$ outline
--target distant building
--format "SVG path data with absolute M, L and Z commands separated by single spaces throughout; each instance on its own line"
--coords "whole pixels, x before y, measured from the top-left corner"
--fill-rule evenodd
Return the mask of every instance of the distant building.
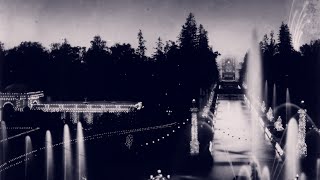
M 231 58 L 227 58 L 227 59 L 222 60 L 220 68 L 220 77 L 222 81 L 238 81 L 239 77 L 239 66 L 235 59 Z
M 235 81 L 236 79 L 236 64 L 234 59 L 225 59 L 222 61 L 221 68 L 221 79 L 224 81 Z

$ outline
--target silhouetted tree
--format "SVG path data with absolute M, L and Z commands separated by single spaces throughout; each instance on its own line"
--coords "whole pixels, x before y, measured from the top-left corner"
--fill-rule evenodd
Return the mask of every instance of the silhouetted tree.
M 280 28 L 278 42 L 278 49 L 279 53 L 283 55 L 287 55 L 291 54 L 294 50 L 292 44 L 292 40 L 289 28 L 287 24 L 282 23 Z
M 48 61 L 48 52 L 40 43 L 36 42 L 22 42 L 20 45 L 8 50 L 6 54 L 5 61 L 5 79 L 7 80 L 5 83 L 6 86 L 13 83 L 20 83 L 28 85 L 32 89 L 48 89 L 44 86 L 46 81 L 47 75 L 48 75 L 46 70 Z
M 145 57 L 145 52 L 147 49 L 145 45 L 146 41 L 144 40 L 143 35 L 141 29 L 140 29 L 138 33 L 138 44 L 137 53 L 141 59 L 144 59 Z
M 6 51 L 4 47 L 4 45 L 1 41 L 0 44 L 0 89 L 1 91 L 4 87 L 3 88 L 4 83 L 3 83 L 5 79 L 4 80 L 5 71 L 4 67 L 5 59 L 5 55 Z
M 65 38 L 62 43 L 55 43 L 51 44 L 51 50 L 50 54 L 51 64 L 54 68 L 50 71 L 52 83 L 50 86 L 49 94 L 50 94 L 57 98 L 61 99 L 67 99 L 69 98 L 74 99 L 76 95 L 80 94 L 79 89 L 83 89 L 76 85 L 81 77 L 80 67 L 79 66 L 82 60 L 81 53 L 81 47 L 72 47 L 68 41 Z
M 84 61 L 87 65 L 87 69 L 86 73 L 91 75 L 86 78 L 85 82 L 87 90 L 87 96 L 91 98 L 104 98 L 105 94 L 109 92 L 110 88 L 108 88 L 108 83 L 112 82 L 113 78 L 112 77 L 113 71 L 114 69 L 110 66 L 112 65 L 112 61 L 110 59 L 110 52 L 106 44 L 106 41 L 102 40 L 100 36 L 95 36 L 91 42 L 90 41 L 91 45 L 88 50 L 85 54 L 84 57 Z
M 208 40 L 208 33 L 204 28 L 202 24 L 200 24 L 198 30 L 198 48 L 200 52 L 203 52 L 208 51 L 209 47 Z
M 163 61 L 164 59 L 165 52 L 164 51 L 164 43 L 163 43 L 161 38 L 159 37 L 157 40 L 155 50 L 156 50 L 153 55 L 153 59 L 157 60 L 158 61 Z
M 195 18 L 193 14 L 191 13 L 190 13 L 187 18 L 185 23 L 182 27 L 182 29 L 179 36 L 179 43 L 181 50 L 185 53 L 191 50 L 191 52 L 195 50 L 197 45 L 198 40 L 197 35 L 197 26 Z

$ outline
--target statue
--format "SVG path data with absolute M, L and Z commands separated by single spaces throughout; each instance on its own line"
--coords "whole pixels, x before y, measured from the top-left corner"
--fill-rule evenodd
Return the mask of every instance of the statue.
M 271 122 L 273 122 L 274 116 L 273 115 L 273 111 L 271 107 L 270 107 L 266 115 L 268 120 Z
M 284 129 L 282 124 L 282 120 L 280 116 L 279 116 L 277 120 L 274 124 L 275 129 L 278 131 L 283 131 Z

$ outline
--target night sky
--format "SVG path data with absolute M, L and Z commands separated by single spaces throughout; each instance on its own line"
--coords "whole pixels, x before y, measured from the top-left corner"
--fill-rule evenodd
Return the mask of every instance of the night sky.
M 124 43 L 131 43 L 135 48 L 137 45 L 137 34 L 139 29 L 142 29 L 145 38 L 147 42 L 148 54 L 152 54 L 157 37 L 161 36 L 163 40 L 176 40 L 179 33 L 188 13 L 192 11 L 195 15 L 198 24 L 202 23 L 209 33 L 210 45 L 224 55 L 229 55 L 242 58 L 249 47 L 251 34 L 254 27 L 257 27 L 258 33 L 262 39 L 262 35 L 269 32 L 274 29 L 277 33 L 282 21 L 287 21 L 289 14 L 291 4 L 291 0 L 188 0 L 72 0 L 0 0 L 0 40 L 5 43 L 7 49 L 16 45 L 23 41 L 38 41 L 48 48 L 51 42 L 61 42 L 63 38 L 67 38 L 72 45 L 89 46 L 90 42 L 94 35 L 100 34 L 104 40 L 108 41 L 109 46 L 117 42 Z

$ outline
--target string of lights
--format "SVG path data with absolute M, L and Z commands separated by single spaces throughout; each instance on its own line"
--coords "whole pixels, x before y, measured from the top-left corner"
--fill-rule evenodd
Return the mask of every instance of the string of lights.
M 154 130 L 167 128 L 174 127 L 172 126 L 179 124 L 175 122 L 173 123 L 165 124 L 163 125 L 155 126 L 140 128 L 124 130 L 115 131 L 102 133 L 91 135 L 85 137 L 80 141 L 86 141 L 91 140 L 100 139 L 104 137 L 109 137 L 117 135 L 117 136 L 121 135 L 134 133 L 139 132 Z M 46 147 L 46 146 L 40 148 L 27 153 L 23 154 L 12 159 L 0 165 L 0 172 L 1 172 L 5 166 L 10 166 L 10 164 L 20 159 L 28 156 L 32 154 L 37 153 L 40 151 L 43 151 L 47 149 L 48 148 L 52 148 L 56 147 L 61 146 L 65 143 L 69 143 L 72 144 L 77 142 L 79 140 L 77 139 L 73 139 L 69 141 L 66 141 L 54 144 Z M 181 126 L 177 126 L 178 130 L 180 127 Z M 183 124 L 186 124 L 184 121 Z M 175 130 L 172 131 L 175 132 Z
M 179 128 L 180 130 L 181 128 L 181 126 L 179 125 L 180 123 L 175 123 L 176 126 L 170 126 L 172 127 L 176 127 L 176 128 L 171 130 L 171 132 L 169 132 L 165 135 L 164 135 L 161 137 L 156 138 L 147 142 L 145 142 L 139 146 L 142 146 L 140 147 L 147 146 L 148 146 L 152 144 L 156 144 L 158 142 L 165 140 L 167 138 L 172 136 L 172 134 L 177 132 Z M 186 119 L 185 121 L 181 123 L 182 125 L 187 125 L 187 124 L 189 121 L 189 119 Z

